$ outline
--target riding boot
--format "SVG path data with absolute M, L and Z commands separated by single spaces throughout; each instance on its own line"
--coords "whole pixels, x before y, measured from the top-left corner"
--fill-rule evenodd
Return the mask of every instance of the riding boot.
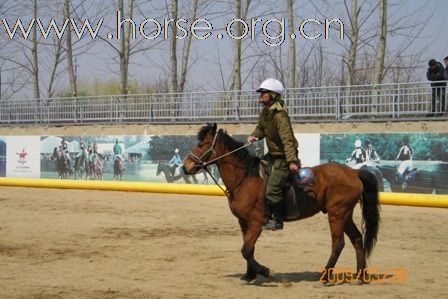
M 265 225 L 264 225 L 262 229 L 265 230 L 274 230 L 272 231 L 278 230 L 282 230 L 283 228 L 283 201 L 272 206 L 272 212 L 273 216 L 269 222 Z
M 272 217 L 272 207 L 269 203 L 267 199 L 265 199 L 264 202 L 264 223 L 265 225 L 269 223 L 271 221 Z

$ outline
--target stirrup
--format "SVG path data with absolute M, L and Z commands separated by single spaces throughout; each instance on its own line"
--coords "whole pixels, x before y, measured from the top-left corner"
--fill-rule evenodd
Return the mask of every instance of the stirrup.
M 273 218 L 266 224 L 261 228 L 264 230 L 269 230 L 273 231 L 278 230 L 282 230 L 283 228 L 283 222 L 279 221 L 278 223 L 277 220 L 274 218 Z

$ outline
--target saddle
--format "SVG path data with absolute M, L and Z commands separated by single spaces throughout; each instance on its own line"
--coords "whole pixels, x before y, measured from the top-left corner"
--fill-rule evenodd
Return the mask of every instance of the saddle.
M 290 181 L 291 185 L 287 193 L 286 197 L 283 201 L 283 219 L 286 221 L 290 221 L 298 219 L 303 213 L 307 207 L 310 201 L 314 201 L 316 199 L 311 196 L 312 192 L 310 192 L 312 188 L 313 180 L 309 177 L 297 179 L 295 176 L 291 176 Z M 262 159 L 260 161 L 260 176 L 265 180 L 265 184 L 271 173 L 271 169 L 272 165 L 268 160 Z M 312 173 L 310 168 L 302 168 L 306 169 L 305 173 Z M 324 214 L 327 212 L 323 210 Z

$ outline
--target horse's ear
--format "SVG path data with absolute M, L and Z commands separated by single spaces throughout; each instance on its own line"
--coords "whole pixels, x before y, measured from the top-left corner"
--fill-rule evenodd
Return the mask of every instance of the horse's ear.
M 215 122 L 212 127 L 212 134 L 215 135 L 217 130 L 217 125 Z

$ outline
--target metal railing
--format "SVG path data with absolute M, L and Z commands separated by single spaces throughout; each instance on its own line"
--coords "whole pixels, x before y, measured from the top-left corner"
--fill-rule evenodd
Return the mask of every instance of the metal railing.
M 28 124 L 44 124 L 48 125 L 79 124 L 152 123 L 203 123 L 208 121 L 223 122 L 255 122 L 261 109 L 257 101 L 258 95 L 253 91 L 227 91 L 225 92 L 190 92 L 175 94 L 153 94 L 118 96 L 59 98 L 32 100 L 13 99 L 0 101 L 0 124 L 5 125 Z M 395 120 L 435 118 L 446 119 L 445 104 L 447 95 L 444 86 L 431 87 L 430 81 L 392 84 L 322 87 L 288 89 L 284 96 L 290 116 L 293 122 L 365 120 Z

